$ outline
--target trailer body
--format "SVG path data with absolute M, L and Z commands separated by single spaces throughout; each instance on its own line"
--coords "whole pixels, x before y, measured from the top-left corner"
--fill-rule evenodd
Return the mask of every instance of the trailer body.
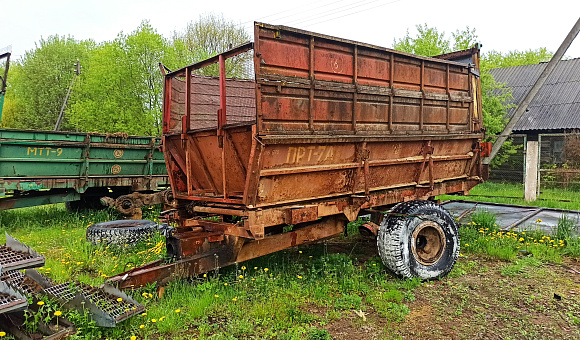
M 179 261 L 169 264 L 154 263 L 111 280 L 125 287 L 182 276 L 194 275 L 221 266 L 242 261 L 300 244 L 314 241 L 340 233 L 348 221 L 355 220 L 361 211 L 372 212 L 384 211 L 396 203 L 467 191 L 482 181 L 480 145 L 482 130 L 478 48 L 437 59 L 417 56 L 367 44 L 322 35 L 287 27 L 255 23 L 254 40 L 217 56 L 169 73 L 165 76 L 163 149 L 175 201 L 171 216 L 179 225 L 174 236 L 167 239 L 168 253 Z M 247 80 L 226 78 L 226 59 L 239 57 L 251 52 L 255 78 Z M 196 75 L 195 70 L 215 63 L 219 64 L 220 76 L 215 78 Z M 449 60 L 455 58 L 467 59 L 467 63 Z M 219 216 L 219 220 L 206 220 L 207 216 Z

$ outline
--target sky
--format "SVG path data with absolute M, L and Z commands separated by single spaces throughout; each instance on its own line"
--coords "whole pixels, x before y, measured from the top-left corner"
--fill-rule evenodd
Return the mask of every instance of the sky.
M 128 33 L 136 29 L 143 20 L 149 20 L 152 26 L 162 35 L 170 37 L 172 32 L 184 29 L 188 22 L 197 20 L 200 15 L 211 13 L 220 14 L 251 32 L 253 21 L 284 25 L 385 47 L 392 47 L 394 39 L 403 37 L 408 29 L 413 36 L 416 31 L 414 26 L 425 23 L 449 34 L 467 27 L 475 28 L 484 53 L 491 50 L 502 51 L 535 49 L 543 46 L 554 53 L 577 20 L 580 13 L 580 0 L 523 1 L 517 0 L 460 1 L 448 0 L 315 0 L 269 1 L 239 0 L 235 1 L 179 0 L 50 0 L 0 0 L 0 49 L 8 45 L 12 45 L 13 58 L 19 58 L 27 51 L 34 49 L 36 42 L 51 35 L 71 36 L 77 39 L 92 39 L 98 42 L 114 39 L 121 31 Z M 580 37 L 574 42 L 565 55 L 570 58 L 580 58 Z

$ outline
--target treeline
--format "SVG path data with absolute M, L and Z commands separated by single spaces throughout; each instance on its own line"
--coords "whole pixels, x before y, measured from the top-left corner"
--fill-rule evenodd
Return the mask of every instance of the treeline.
M 1 127 L 10 128 L 50 130 L 54 127 L 68 90 L 72 83 L 71 97 L 66 108 L 61 130 L 66 131 L 101 132 L 105 133 L 124 132 L 133 135 L 161 135 L 162 76 L 159 66 L 160 62 L 172 70 L 204 59 L 249 40 L 249 35 L 242 29 L 220 16 L 208 15 L 188 24 L 184 31 L 174 32 L 171 38 L 164 38 L 145 20 L 130 34 L 119 33 L 115 40 L 98 43 L 92 40 L 76 40 L 72 37 L 52 36 L 40 40 L 35 49 L 26 52 L 21 59 L 12 61 L 8 77 L 8 86 Z M 248 56 L 228 61 L 226 68 L 228 76 L 246 77 Z M 209 67 L 199 71 L 206 75 L 217 75 L 217 67 Z M 77 58 L 82 66 L 80 75 L 73 80 Z

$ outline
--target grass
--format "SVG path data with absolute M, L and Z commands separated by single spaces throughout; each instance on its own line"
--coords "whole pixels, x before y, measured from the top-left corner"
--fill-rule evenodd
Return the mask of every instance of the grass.
M 543 189 L 538 200 L 531 202 L 526 202 L 523 198 L 523 184 L 488 182 L 490 181 L 479 184 L 470 191 L 468 196 L 446 195 L 437 196 L 437 198 L 443 200 L 458 199 L 462 199 L 474 201 L 509 204 L 552 208 L 574 210 L 580 210 L 580 192 L 571 190 L 559 189 Z
M 424 283 L 419 280 L 401 280 L 390 276 L 376 253 L 374 242 L 363 239 L 358 235 L 358 226 L 362 221 L 351 222 L 347 227 L 348 235 L 314 245 L 290 249 L 186 280 L 172 281 L 161 299 L 154 286 L 144 287 L 130 294 L 147 307 L 145 313 L 125 321 L 113 329 L 97 328 L 87 315 L 76 312 L 65 312 L 66 316 L 80 328 L 74 339 L 130 339 L 133 335 L 138 339 L 329 339 L 337 334 L 350 334 L 344 338 L 365 334 L 362 338 L 392 339 L 401 336 L 412 338 L 422 334 L 422 327 L 440 324 L 447 325 L 428 334 L 437 337 L 454 337 L 448 333 L 454 329 L 444 322 L 465 316 L 462 332 L 477 337 L 481 323 L 477 316 L 488 305 L 497 303 L 496 308 L 507 315 L 519 315 L 513 306 L 504 305 L 509 299 L 500 292 L 501 300 L 480 296 L 479 281 L 470 282 L 473 277 L 490 278 L 497 275 L 490 285 L 496 285 L 512 278 L 518 279 L 510 284 L 518 289 L 519 280 L 538 279 L 538 272 L 556 279 L 545 283 L 566 291 L 577 289 L 556 273 L 544 269 L 544 262 L 560 262 L 575 256 L 580 258 L 580 239 L 569 236 L 569 221 L 561 221 L 558 232 L 553 238 L 534 232 L 502 232 L 496 224 L 494 215 L 484 211 L 478 211 L 472 215 L 472 221 L 460 228 L 462 256 L 448 277 L 439 281 Z M 89 224 L 120 218 L 111 211 L 69 213 L 62 204 L 0 212 L 0 232 L 5 231 L 46 256 L 46 265 L 41 271 L 58 282 L 78 280 L 95 285 L 135 264 L 139 265 L 164 256 L 163 237 L 157 235 L 133 248 L 94 246 L 84 240 L 85 229 Z M 545 309 L 538 312 L 556 322 L 563 319 L 574 325 L 580 318 L 577 300 L 571 299 L 565 309 L 544 304 Z M 523 329 L 512 329 L 513 316 L 505 317 L 503 328 L 515 338 L 527 338 L 520 333 L 560 335 L 526 323 Z M 160 211 L 160 207 L 144 210 L 144 218 L 154 220 Z M 423 309 L 430 325 L 421 325 Z M 61 310 L 61 306 L 46 300 L 53 310 Z M 500 259 L 490 269 L 488 259 Z M 542 291 L 543 298 L 550 295 Z
M 176 280 L 167 285 L 162 299 L 158 295 L 154 286 L 134 290 L 132 295 L 146 306 L 146 314 L 128 319 L 115 329 L 98 328 L 86 316 L 76 312 L 65 312 L 66 316 L 78 325 L 80 331 L 72 338 L 85 339 L 129 339 L 132 335 L 139 339 L 156 338 L 190 338 L 192 334 L 199 339 L 231 339 L 235 338 L 282 339 L 329 339 L 330 336 L 323 326 L 356 310 L 379 310 L 381 314 L 393 320 L 401 320 L 408 311 L 401 297 L 413 295 L 409 292 L 419 285 L 415 282 L 407 282 L 389 276 L 379 257 L 367 257 L 359 261 L 350 240 L 358 235 L 358 225 L 361 221 L 349 225 L 348 230 L 353 236 L 338 238 L 347 245 L 346 254 L 328 254 L 328 243 L 280 252 L 231 267 L 219 269 L 189 280 Z M 102 284 L 109 276 L 164 256 L 164 240 L 159 234 L 134 247 L 111 247 L 103 245 L 95 246 L 85 241 L 86 227 L 94 223 L 120 218 L 111 211 L 98 211 L 79 213 L 67 212 L 63 205 L 53 205 L 0 212 L 0 232 L 6 231 L 46 257 L 46 264 L 40 271 L 57 282 L 77 280 L 94 285 Z M 145 209 L 144 218 L 154 220 L 161 208 Z M 62 307 L 46 301 L 53 309 Z

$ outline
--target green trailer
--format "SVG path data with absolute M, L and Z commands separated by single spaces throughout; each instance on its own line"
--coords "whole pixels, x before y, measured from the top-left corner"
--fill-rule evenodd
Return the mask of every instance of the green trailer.
M 115 207 L 124 214 L 139 218 L 141 206 L 166 202 L 172 200 L 169 190 L 159 191 L 169 186 L 163 154 L 160 150 L 160 138 L 131 136 L 121 133 L 112 134 L 57 132 L 30 130 L 0 129 L 0 210 L 64 202 L 72 209 L 85 208 L 99 208 L 105 205 Z M 7 84 L 6 80 L 10 63 L 10 48 L 0 49 L 0 120 L 2 115 L 3 102 Z
M 169 186 L 163 154 L 159 149 L 160 138 L 129 136 L 122 134 L 108 134 L 40 131 L 30 130 L 0 129 L 0 210 L 64 202 L 69 202 L 70 208 L 84 207 L 95 208 L 101 206 L 101 198 L 105 196 L 117 199 L 107 201 L 112 205 L 123 202 L 119 207 L 135 208 L 136 202 L 131 193 L 152 193 Z M 161 203 L 145 199 L 141 194 L 139 203 Z

